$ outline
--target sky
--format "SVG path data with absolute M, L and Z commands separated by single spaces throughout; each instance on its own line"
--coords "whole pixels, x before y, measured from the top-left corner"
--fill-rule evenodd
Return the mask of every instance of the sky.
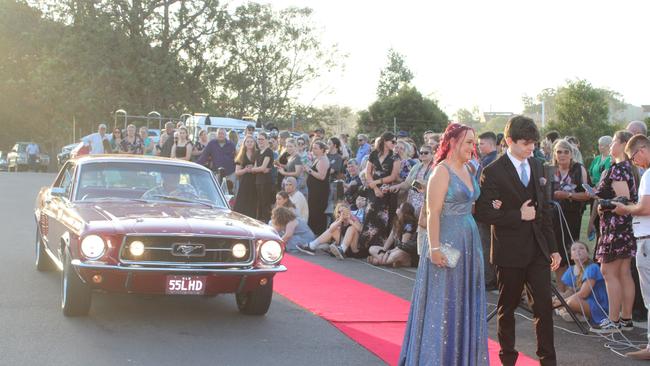
M 536 96 L 542 89 L 559 87 L 569 79 L 587 79 L 593 86 L 611 89 L 622 94 L 626 102 L 637 105 L 650 104 L 650 96 L 646 91 L 650 84 L 647 56 L 650 52 L 648 38 L 647 17 L 650 12 L 650 1 L 584 1 L 580 0 L 510 1 L 503 0 L 479 1 L 462 0 L 428 1 L 282 0 L 266 1 L 276 8 L 291 6 L 309 7 L 314 10 L 313 19 L 322 32 L 324 43 L 336 43 L 342 52 L 348 54 L 344 71 L 326 76 L 318 84 L 307 87 L 299 99 L 307 104 L 315 99 L 314 105 L 335 104 L 349 106 L 356 110 L 366 109 L 376 98 L 375 92 L 380 71 L 387 63 L 387 52 L 391 47 L 404 55 L 407 65 L 415 75 L 412 82 L 423 95 L 433 97 L 450 117 L 460 108 L 478 107 L 481 112 L 493 111 L 520 112 L 523 107 L 521 100 L 523 95 Z M 328 86 L 329 93 L 320 93 L 323 85 Z

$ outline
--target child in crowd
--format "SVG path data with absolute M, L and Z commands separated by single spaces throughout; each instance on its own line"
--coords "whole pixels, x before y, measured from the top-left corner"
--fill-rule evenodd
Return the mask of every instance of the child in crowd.
M 416 264 L 418 260 L 416 237 L 417 224 L 418 220 L 416 216 L 414 207 L 408 202 L 404 202 L 396 212 L 396 218 L 391 232 L 383 247 L 379 246 L 373 246 L 369 248 L 368 262 L 374 265 L 391 266 L 395 267 L 404 266 L 410 266 Z
M 351 214 L 350 207 L 344 202 L 340 202 L 335 206 L 334 216 L 335 220 L 326 231 L 322 233 L 319 237 L 305 245 L 299 245 L 297 249 L 302 252 L 307 254 L 314 255 L 317 249 L 329 250 L 334 256 L 342 260 L 348 251 L 350 254 L 358 252 L 357 246 L 359 235 L 362 229 L 362 224 L 355 216 Z
M 306 221 L 296 215 L 293 209 L 285 207 L 277 207 L 272 211 L 271 220 L 271 225 L 282 235 L 282 239 L 286 244 L 286 250 L 290 252 L 296 251 L 298 245 L 311 242 L 315 239 L 315 235 L 308 226 Z
M 577 241 L 571 245 L 571 258 L 575 264 L 568 267 L 562 277 L 562 281 L 567 287 L 567 291 L 562 294 L 570 308 L 575 314 L 583 314 L 590 319 L 593 324 L 600 324 L 603 320 L 607 318 L 608 310 L 608 301 L 607 292 L 604 279 L 597 264 L 592 262 L 588 247 L 583 242 Z M 573 320 L 568 312 L 563 308 L 558 308 L 556 312 L 564 319 L 568 321 Z M 555 306 L 559 305 L 559 301 L 556 300 Z

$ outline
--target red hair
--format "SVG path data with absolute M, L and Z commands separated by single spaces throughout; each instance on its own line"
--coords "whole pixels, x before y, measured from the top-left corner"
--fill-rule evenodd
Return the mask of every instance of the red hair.
M 461 136 L 465 136 L 467 131 L 474 131 L 474 129 L 469 126 L 463 124 L 457 123 L 450 123 L 447 127 L 443 134 L 441 138 L 440 144 L 435 156 L 435 163 L 436 165 L 447 158 L 450 151 L 452 147 L 452 140 L 456 141 L 460 140 Z M 475 152 L 472 154 L 475 155 Z

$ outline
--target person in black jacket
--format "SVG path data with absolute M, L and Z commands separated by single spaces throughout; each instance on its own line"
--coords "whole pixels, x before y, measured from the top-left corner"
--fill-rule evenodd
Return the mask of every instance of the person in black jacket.
M 534 315 L 537 340 L 537 354 L 542 365 L 556 365 L 556 356 L 554 347 L 550 271 L 558 268 L 561 260 L 556 246 L 551 217 L 550 206 L 545 202 L 543 186 L 547 183 L 543 178 L 543 165 L 531 156 L 539 137 L 539 132 L 533 120 L 523 116 L 514 116 L 507 123 L 504 134 L 508 147 L 507 151 L 493 163 L 483 169 L 481 193 L 476 205 L 476 219 L 492 226 L 491 247 L 491 262 L 496 268 L 499 291 L 498 307 L 498 338 L 501 348 L 499 355 L 502 365 L 515 365 L 518 355 L 515 349 L 515 323 L 514 312 L 520 301 L 522 292 L 525 286 Z M 501 206 L 496 210 L 493 201 L 501 201 Z

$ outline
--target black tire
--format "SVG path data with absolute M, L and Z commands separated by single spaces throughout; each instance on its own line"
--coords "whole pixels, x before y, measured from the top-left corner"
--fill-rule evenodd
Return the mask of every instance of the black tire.
M 64 316 L 86 316 L 88 313 L 90 308 L 92 295 L 90 287 L 81 280 L 72 266 L 68 255 L 64 255 L 64 267 L 62 275 L 62 292 L 61 305 Z
M 240 312 L 247 315 L 263 315 L 267 313 L 272 300 L 273 290 L 273 280 L 271 277 L 267 284 L 249 292 L 235 294 L 237 305 Z
M 36 269 L 41 272 L 45 272 L 50 271 L 54 269 L 54 265 L 46 252 L 42 242 L 40 233 L 40 229 L 37 227 L 36 233 L 35 248 L 35 261 Z M 38 227 L 38 221 L 37 224 Z

